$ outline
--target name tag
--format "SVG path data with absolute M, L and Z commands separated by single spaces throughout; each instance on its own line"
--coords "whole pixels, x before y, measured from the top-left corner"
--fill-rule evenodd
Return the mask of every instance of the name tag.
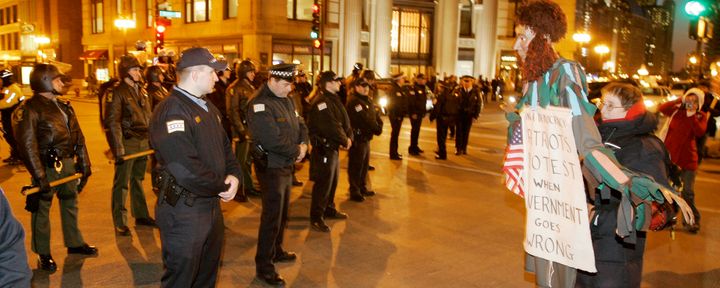
M 166 122 L 166 123 L 168 134 L 176 132 L 184 132 L 185 130 L 184 120 L 173 120 Z

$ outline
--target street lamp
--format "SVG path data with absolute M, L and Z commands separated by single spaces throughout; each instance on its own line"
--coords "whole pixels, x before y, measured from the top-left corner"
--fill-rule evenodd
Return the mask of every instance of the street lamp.
M 130 19 L 119 18 L 114 21 L 114 24 L 116 28 L 122 29 L 123 33 L 124 49 L 124 54 L 127 54 L 127 47 L 126 30 L 131 28 L 135 28 L 136 24 L 134 20 Z
M 602 44 L 594 47 L 594 51 L 600 55 L 599 57 L 600 61 L 601 70 L 604 70 L 603 64 L 605 54 L 609 53 L 610 50 L 609 47 L 603 44 Z
M 694 65 L 698 63 L 698 61 L 697 57 L 693 55 L 694 56 L 692 56 L 687 60 L 693 65 Z
M 591 36 L 586 32 L 578 32 L 573 34 L 572 39 L 577 43 L 579 52 L 578 51 L 580 58 L 581 56 L 582 60 L 586 60 L 586 55 L 583 45 L 591 41 Z M 586 64 L 588 63 L 580 63 L 584 66 L 588 65 Z M 585 62 L 587 61 L 582 61 Z

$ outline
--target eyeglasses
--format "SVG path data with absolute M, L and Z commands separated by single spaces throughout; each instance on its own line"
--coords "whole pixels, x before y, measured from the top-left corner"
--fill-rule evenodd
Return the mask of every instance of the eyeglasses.
M 618 108 L 623 108 L 622 106 L 618 106 L 608 105 L 610 104 L 606 102 L 601 99 L 598 102 L 598 108 L 601 109 L 605 108 L 607 110 L 612 110 Z
M 366 88 L 369 87 L 369 84 L 365 83 L 361 83 L 363 84 L 359 84 L 359 86 Z

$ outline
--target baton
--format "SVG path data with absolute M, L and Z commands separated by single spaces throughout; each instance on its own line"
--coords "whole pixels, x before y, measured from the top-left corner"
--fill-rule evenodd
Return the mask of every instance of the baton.
M 120 158 L 124 161 L 125 161 L 141 157 L 154 154 L 155 152 L 154 150 L 150 149 L 148 150 L 147 150 L 131 154 L 125 155 L 121 157 Z M 111 164 L 115 162 L 116 161 L 112 160 L 110 162 Z
M 55 187 L 75 180 L 80 179 L 83 175 L 80 173 L 73 174 L 73 175 L 56 180 L 49 183 L 51 187 Z M 32 186 L 28 185 L 29 186 L 24 186 L 21 191 L 21 194 L 25 196 L 36 193 L 40 192 L 40 188 L 36 186 Z

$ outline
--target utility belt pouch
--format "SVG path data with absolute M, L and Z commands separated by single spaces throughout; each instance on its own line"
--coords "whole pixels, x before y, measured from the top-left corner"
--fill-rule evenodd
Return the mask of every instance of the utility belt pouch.
M 177 203 L 181 195 L 175 188 L 178 186 L 175 182 L 176 182 L 174 176 L 165 170 L 160 170 L 156 175 L 157 178 L 156 181 L 158 189 L 164 200 L 166 202 L 171 206 L 174 207 Z
M 256 167 L 265 170 L 268 166 L 268 153 L 262 146 L 262 145 L 256 143 L 252 143 L 250 150 L 250 155 L 255 163 Z

